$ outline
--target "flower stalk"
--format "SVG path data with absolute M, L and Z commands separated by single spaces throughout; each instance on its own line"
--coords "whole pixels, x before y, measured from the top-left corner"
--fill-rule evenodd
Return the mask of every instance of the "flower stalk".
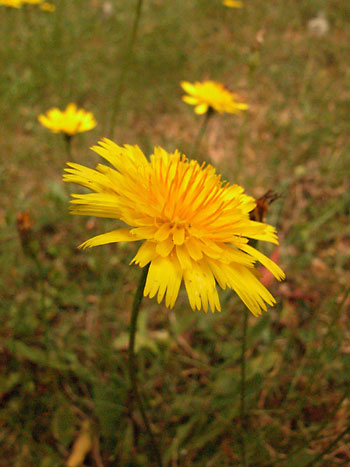
M 142 269 L 142 271 L 134 298 L 130 323 L 129 345 L 128 349 L 129 367 L 129 374 L 132 392 L 139 409 L 147 432 L 149 436 L 150 442 L 152 449 L 152 454 L 158 466 L 158 467 L 162 467 L 162 462 L 159 448 L 151 427 L 138 386 L 137 371 L 137 366 L 135 350 L 135 340 L 137 328 L 137 321 L 142 301 L 144 289 L 148 272 L 149 264 Z
M 208 126 L 209 121 L 211 117 L 214 113 L 214 109 L 211 107 L 209 107 L 207 113 L 206 111 L 205 117 L 201 124 L 197 135 L 193 145 L 191 153 L 192 157 L 197 159 L 198 161 L 200 158 L 196 157 L 203 137 Z
M 245 395 L 246 389 L 246 347 L 247 335 L 248 315 L 249 313 L 247 309 L 244 309 L 243 323 L 242 332 L 241 357 L 241 381 L 240 408 L 240 416 L 241 434 L 242 466 L 245 467 L 246 465 L 246 449 L 245 445 L 246 423 Z
M 340 440 L 350 432 L 350 425 L 348 425 L 333 441 L 325 450 L 320 453 L 312 460 L 307 464 L 306 463 L 305 467 L 311 467 L 318 464 L 319 461 L 333 449 Z
M 132 29 L 127 46 L 125 52 L 123 65 L 121 69 L 115 95 L 114 102 L 112 106 L 112 111 L 110 123 L 110 128 L 109 135 L 111 139 L 113 139 L 116 120 L 119 113 L 120 107 L 121 97 L 123 90 L 124 83 L 127 71 L 132 59 L 133 54 L 133 50 L 136 39 L 139 24 L 141 15 L 143 0 L 137 0 L 137 2 Z
M 64 137 L 66 150 L 68 160 L 70 160 L 74 161 L 74 159 L 72 153 L 72 135 L 70 135 L 66 133 L 64 133 Z
M 45 309 L 45 272 L 43 267 L 39 256 L 40 252 L 40 246 L 37 240 L 34 235 L 32 227 L 33 225 L 33 221 L 28 210 L 17 214 L 17 229 L 21 243 L 22 249 L 25 255 L 31 259 L 35 265 L 37 272 L 38 276 L 38 280 L 40 287 L 40 304 L 41 312 L 44 313 Z

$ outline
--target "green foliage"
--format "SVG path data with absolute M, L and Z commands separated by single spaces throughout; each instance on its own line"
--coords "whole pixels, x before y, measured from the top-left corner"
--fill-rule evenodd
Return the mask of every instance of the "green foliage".
M 269 285 L 279 303 L 260 318 L 249 317 L 246 362 L 246 447 L 249 466 L 310 466 L 314 458 L 337 440 L 317 465 L 347 465 L 350 461 L 348 448 L 350 364 L 349 321 L 349 186 L 345 174 L 349 166 L 349 68 L 347 56 L 350 33 L 347 22 L 350 13 L 348 1 L 246 1 L 242 10 L 224 9 L 220 0 L 166 2 L 145 0 L 134 57 L 130 64 L 115 133 L 117 143 L 139 144 L 148 153 L 156 145 L 188 152 L 201 122 L 181 100 L 180 81 L 211 78 L 222 82 L 245 97 L 251 108 L 247 117 L 214 116 L 199 150 L 217 165 L 228 180 L 242 184 L 256 198 L 272 188 L 282 196 L 271 206 L 267 221 L 277 226 L 280 234 L 279 260 L 287 274 L 286 283 Z M 135 245 L 111 245 L 83 252 L 75 248 L 86 239 L 116 226 L 110 220 L 75 218 L 68 216 L 68 190 L 60 180 L 66 158 L 64 141 L 39 126 L 36 116 L 54 105 L 63 108 L 72 100 L 94 112 L 99 125 L 91 132 L 76 136 L 71 147 L 75 161 L 93 167 L 98 161 L 88 147 L 107 134 L 116 84 L 136 2 L 112 2 L 112 15 L 103 12 L 103 0 L 90 1 L 58 1 L 56 13 L 46 13 L 35 7 L 17 11 L 0 6 L 0 62 L 3 68 L 0 83 L 0 143 L 2 199 L 0 205 L 1 264 L 0 293 L 0 400 L 0 457 L 11 465 L 53 467 L 65 465 L 85 420 L 89 422 L 93 443 L 84 465 L 148 466 L 148 441 L 139 415 L 135 409 L 129 389 L 126 353 L 131 305 L 140 270 L 128 264 L 135 253 Z M 227 291 L 222 293 L 223 312 L 205 315 L 191 312 L 185 294 L 181 293 L 173 312 L 145 298 L 141 312 L 136 346 L 141 386 L 149 407 L 148 412 L 168 466 L 229 466 L 241 464 L 240 395 L 240 369 L 243 305 Z M 23 248 L 16 228 L 16 215 L 28 209 L 32 222 L 34 256 Z M 307 22 L 322 10 L 327 15 L 331 31 L 321 38 L 308 33 Z

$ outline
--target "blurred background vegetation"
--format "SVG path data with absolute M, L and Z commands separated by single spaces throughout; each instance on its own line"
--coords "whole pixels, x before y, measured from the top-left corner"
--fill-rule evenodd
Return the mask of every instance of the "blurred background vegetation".
M 214 115 L 202 142 L 199 155 L 211 159 L 228 180 L 243 185 L 248 193 L 258 198 L 270 188 L 282 195 L 269 209 L 267 221 L 278 227 L 281 247 L 267 250 L 284 269 L 288 279 L 281 284 L 262 276 L 279 303 L 259 318 L 249 317 L 247 343 L 247 465 L 260 466 L 350 465 L 349 430 L 350 348 L 349 293 L 350 236 L 349 153 L 350 79 L 349 54 L 350 32 L 350 3 L 342 0 L 246 0 L 241 10 L 224 8 L 219 0 L 145 0 L 134 55 L 129 68 L 114 137 L 118 144 L 138 144 L 148 154 L 157 145 L 189 153 L 201 121 L 181 99 L 180 81 L 214 79 L 224 84 L 251 104 L 245 116 Z M 52 14 L 35 8 L 11 9 L 0 6 L 0 179 L 1 183 L 0 220 L 1 249 L 0 312 L 0 466 L 50 466 L 73 465 L 72 454 L 85 445 L 84 466 L 149 466 L 147 439 L 138 413 L 131 410 L 126 353 L 131 305 L 140 270 L 127 265 L 135 253 L 135 245 L 111 245 L 81 252 L 75 247 L 91 236 L 113 229 L 113 221 L 68 216 L 68 192 L 60 180 L 66 159 L 64 140 L 39 125 L 36 117 L 54 105 L 63 109 L 71 101 L 94 113 L 99 126 L 73 139 L 74 160 L 94 168 L 98 158 L 88 148 L 108 133 L 111 108 L 136 1 L 61 0 Z M 173 311 L 145 298 L 140 318 L 137 346 L 142 388 L 149 402 L 149 414 L 168 466 L 232 466 L 241 465 L 239 419 L 240 369 L 243 304 L 233 295 L 222 292 L 223 312 L 215 314 L 191 311 L 183 290 Z M 21 249 L 22 225 L 27 225 L 33 253 Z M 321 32 L 309 22 L 320 14 L 327 27 Z

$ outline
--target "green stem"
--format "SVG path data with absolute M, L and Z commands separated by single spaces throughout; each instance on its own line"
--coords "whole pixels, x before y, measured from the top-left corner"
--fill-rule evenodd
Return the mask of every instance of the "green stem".
M 326 345 L 326 341 L 332 332 L 339 319 L 344 306 L 350 293 L 350 289 L 344 290 L 344 295 L 341 303 L 340 303 L 336 312 L 333 316 L 333 319 L 328 327 L 328 331 L 323 337 L 321 342 L 320 349 L 324 349 Z M 309 355 L 308 348 L 306 348 L 305 354 L 299 364 L 298 369 L 295 374 L 289 386 L 284 400 L 287 401 L 290 399 L 294 389 L 295 388 L 304 369 L 307 364 Z M 315 363 L 312 368 L 311 373 L 309 376 L 310 381 L 314 380 L 315 373 L 318 367 Z M 300 405 L 302 406 L 308 396 L 306 392 L 301 401 L 299 400 Z
M 68 161 L 73 161 L 71 144 L 72 142 L 72 135 L 71 135 L 64 133 L 64 137 L 66 150 L 67 156 L 68 157 Z
M 142 301 L 144 288 L 145 286 L 149 266 L 145 266 L 142 271 L 137 289 L 134 298 L 132 309 L 132 313 L 130 321 L 129 348 L 128 346 L 129 368 L 129 376 L 133 394 L 139 409 L 147 432 L 149 436 L 152 449 L 152 453 L 158 466 L 159 467 L 163 466 L 160 453 L 156 440 L 152 431 L 150 423 L 146 413 L 142 398 L 138 388 L 137 371 L 137 366 L 135 350 L 135 341 L 137 326 L 137 321 Z
M 319 426 L 317 430 L 314 434 L 311 439 L 306 440 L 306 442 L 301 446 L 300 446 L 288 454 L 288 457 L 283 460 L 291 466 L 291 460 L 294 456 L 298 454 L 304 449 L 308 447 L 312 441 L 316 441 L 319 437 L 319 435 L 326 426 L 328 424 L 329 420 L 333 420 L 340 407 L 343 402 L 348 396 L 348 390 L 346 390 L 342 397 L 337 403 L 334 409 L 328 416 L 326 420 Z M 281 463 L 281 459 L 278 459 L 274 461 L 269 461 L 269 463 L 262 466 L 263 467 L 271 467 Z
M 39 243 L 37 241 L 34 237 L 31 228 L 27 228 L 27 230 L 22 229 L 18 227 L 19 234 L 21 242 L 22 249 L 25 255 L 31 259 L 35 265 L 37 271 L 38 281 L 40 285 L 40 310 L 43 315 L 45 311 L 45 272 L 40 261 L 39 255 L 40 249 Z
M 57 4 L 57 8 L 53 15 L 53 27 L 51 36 L 48 43 L 46 53 L 52 56 L 52 61 L 55 66 L 56 77 L 56 82 L 60 82 L 59 90 L 58 88 L 57 91 L 61 100 L 63 101 L 67 99 L 67 90 L 72 78 L 70 73 L 68 73 L 68 68 L 70 57 L 70 53 L 68 57 L 69 46 L 71 39 L 67 33 L 70 28 L 67 24 L 66 20 L 68 15 L 67 8 L 67 0 L 60 0 L 59 4 Z
M 198 159 L 197 154 L 198 151 L 204 134 L 207 128 L 208 124 L 209 121 L 214 112 L 214 111 L 210 106 L 207 112 L 206 112 L 204 120 L 203 120 L 191 150 L 190 154 L 192 158 L 194 158 Z
M 34 261 L 38 272 L 38 276 L 40 285 L 40 304 L 41 316 L 43 323 L 45 327 L 44 334 L 44 338 L 46 346 L 48 352 L 51 347 L 50 328 L 50 318 L 49 311 L 46 307 L 45 303 L 46 295 L 45 271 L 41 264 L 39 259 L 37 256 L 33 256 Z
M 324 455 L 328 454 L 332 449 L 346 434 L 350 432 L 350 426 L 349 426 L 344 430 L 343 430 L 329 446 L 324 451 L 320 453 L 311 461 L 304 466 L 305 467 L 310 467 L 314 465 L 320 460 L 324 457 Z
M 237 143 L 237 148 L 236 159 L 237 163 L 236 170 L 236 183 L 238 183 L 237 181 L 242 171 L 242 164 L 244 152 L 244 148 L 246 132 L 246 127 L 248 119 L 247 115 L 246 115 L 241 125 Z
M 142 7 L 143 0 L 137 0 L 137 2 L 133 24 L 131 33 L 126 49 L 120 74 L 119 79 L 116 90 L 114 101 L 112 108 L 112 113 L 110 123 L 110 128 L 109 135 L 111 139 L 113 139 L 116 120 L 120 109 L 120 104 L 123 87 L 127 71 L 131 61 L 132 60 L 133 50 L 137 34 Z
M 44 271 L 40 262 L 36 255 L 33 255 L 33 259 L 37 269 L 40 285 L 40 301 L 41 313 L 45 314 L 45 276 Z
M 242 465 L 244 467 L 247 465 L 246 460 L 246 448 L 245 444 L 246 422 L 245 398 L 246 384 L 246 361 L 245 356 L 246 352 L 247 330 L 249 312 L 247 308 L 244 311 L 243 323 L 242 336 L 241 359 L 241 383 L 240 412 L 241 434 Z

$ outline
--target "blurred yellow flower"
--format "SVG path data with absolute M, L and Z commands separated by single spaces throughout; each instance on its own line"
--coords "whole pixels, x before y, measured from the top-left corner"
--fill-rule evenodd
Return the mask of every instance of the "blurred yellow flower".
M 241 8 L 243 7 L 243 3 L 242 2 L 237 0 L 223 0 L 223 5 L 224 5 L 231 8 Z
M 72 194 L 71 209 L 72 214 L 118 219 L 126 223 L 125 227 L 89 239 L 79 247 L 85 248 L 116 242 L 143 241 L 132 261 L 142 268 L 150 264 L 144 291 L 144 295 L 151 298 L 157 295 L 158 304 L 165 298 L 165 306 L 172 308 L 178 296 L 180 286 L 183 279 L 192 309 L 221 310 L 216 283 L 224 289 L 228 287 L 234 290 L 253 314 L 258 316 L 267 304 L 274 305 L 275 299 L 259 280 L 254 265 L 258 261 L 271 271 L 278 280 L 284 279 L 284 273 L 273 261 L 248 244 L 249 238 L 278 244 L 275 228 L 264 223 L 250 220 L 249 214 L 256 206 L 254 199 L 246 195 L 242 187 L 224 182 L 211 165 L 199 165 L 197 161 L 188 159 L 177 151 L 170 153 L 157 146 L 148 160 L 138 146 L 126 145 L 122 147 L 105 138 L 93 150 L 111 164 L 113 168 L 100 164 L 94 170 L 75 163 L 69 163 L 63 178 L 65 182 L 75 183 L 91 190 L 89 194 Z
M 56 6 L 52 4 L 47 2 L 44 2 L 40 4 L 40 9 L 47 12 L 54 12 L 56 10 Z
M 46 115 L 43 114 L 39 115 L 38 119 L 41 124 L 55 133 L 62 133 L 71 136 L 77 133 L 84 132 L 93 129 L 97 124 L 92 113 L 81 109 L 77 109 L 76 104 L 72 103 L 66 107 L 65 111 L 62 111 L 56 108 L 53 108 L 47 111 Z
M 191 83 L 186 81 L 182 81 L 181 85 L 183 89 L 188 95 L 182 97 L 183 101 L 191 105 L 195 105 L 195 112 L 198 114 L 204 114 L 210 109 L 215 110 L 220 113 L 230 113 L 239 114 L 242 110 L 246 110 L 250 107 L 246 103 L 238 102 L 237 100 L 237 96 L 226 89 L 222 84 L 212 81 L 208 81 Z
M 44 11 L 52 12 L 56 10 L 56 6 L 43 0 L 0 0 L 0 5 L 8 6 L 16 8 L 21 8 L 24 4 L 35 5 L 39 5 L 40 9 Z
M 22 6 L 22 0 L 0 0 L 0 5 L 1 5 L 14 8 L 21 8 Z

